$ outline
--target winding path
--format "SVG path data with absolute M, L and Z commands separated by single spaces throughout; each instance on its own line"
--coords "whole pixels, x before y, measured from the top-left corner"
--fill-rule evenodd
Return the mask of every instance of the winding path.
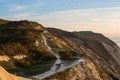
M 47 40 L 44 34 L 42 34 L 42 36 L 44 44 L 48 49 L 48 51 L 50 51 L 57 59 L 53 65 L 50 70 L 38 75 L 34 76 L 33 77 L 33 78 L 38 79 L 43 79 L 57 73 L 65 70 L 69 68 L 73 67 L 77 65 L 81 62 L 85 60 L 82 58 L 77 60 L 69 61 L 63 61 L 61 60 L 59 55 L 56 53 L 52 51 L 51 47 L 47 44 Z
M 42 36 L 44 44 L 48 49 L 48 51 L 49 51 L 58 59 L 60 59 L 60 56 L 54 52 L 52 51 L 51 47 L 47 44 L 47 40 L 44 34 L 42 32 Z
M 33 78 L 38 79 L 43 79 L 48 77 L 57 73 L 65 70 L 69 68 L 73 67 L 77 65 L 81 62 L 85 60 L 81 58 L 81 59 L 76 60 L 72 61 L 64 61 L 60 64 L 56 64 L 57 60 L 56 61 L 49 71 L 47 71 L 44 73 L 34 76 L 33 77 Z

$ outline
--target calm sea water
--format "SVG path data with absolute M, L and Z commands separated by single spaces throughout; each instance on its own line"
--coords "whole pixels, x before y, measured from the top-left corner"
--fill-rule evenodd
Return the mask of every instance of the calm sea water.
M 111 40 L 113 40 L 120 48 L 120 38 L 111 38 Z

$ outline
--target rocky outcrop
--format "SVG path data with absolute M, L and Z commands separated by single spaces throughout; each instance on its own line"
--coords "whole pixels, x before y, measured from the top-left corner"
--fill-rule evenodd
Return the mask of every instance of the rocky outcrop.
M 114 80 L 112 78 L 107 75 L 104 71 L 101 70 L 103 69 L 98 68 L 95 64 L 90 61 L 87 60 L 87 61 L 82 62 L 78 65 L 72 68 L 70 68 L 62 72 L 60 72 L 48 78 L 44 79 L 45 80 Z

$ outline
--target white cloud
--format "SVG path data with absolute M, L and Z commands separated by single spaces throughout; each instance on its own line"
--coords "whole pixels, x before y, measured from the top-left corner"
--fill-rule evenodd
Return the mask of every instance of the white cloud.
M 14 20 L 27 20 L 25 19 L 30 20 L 31 18 L 31 14 L 29 13 L 18 13 L 20 14 L 16 14 L 9 16 L 7 16 L 4 18 L 9 17 L 9 19 Z
M 37 16 L 36 20 L 42 22 L 40 23 L 44 23 L 46 27 L 47 26 L 56 27 L 67 30 L 72 31 L 79 30 L 77 31 L 83 30 L 87 30 L 103 33 L 109 36 L 119 36 L 120 34 L 119 29 L 120 31 L 120 7 L 114 7 L 110 8 L 99 8 L 91 9 L 75 10 L 62 11 L 50 13 L 46 15 L 43 15 Z
M 27 9 L 27 6 L 21 5 L 8 5 L 9 10 L 12 11 L 19 11 Z
M 120 7 L 114 7 L 110 8 L 100 8 L 88 9 L 76 10 L 72 10 L 62 11 L 54 12 L 43 15 L 37 15 L 33 14 L 35 15 L 28 13 L 24 13 L 16 15 L 13 16 L 14 19 L 26 19 L 33 20 L 39 22 L 44 25 L 48 27 L 54 27 L 63 29 L 71 31 L 75 31 L 78 30 L 76 31 L 88 30 L 98 32 L 105 34 L 109 36 L 119 36 L 120 34 L 119 29 L 120 31 Z

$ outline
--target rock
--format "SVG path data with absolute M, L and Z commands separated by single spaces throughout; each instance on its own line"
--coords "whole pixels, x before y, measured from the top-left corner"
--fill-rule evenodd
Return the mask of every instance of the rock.
M 95 64 L 90 61 L 87 60 L 87 61 L 82 62 L 78 65 L 72 68 L 70 68 L 62 72 L 60 72 L 52 76 L 45 79 L 43 80 L 112 80 L 111 77 L 110 77 L 105 73 L 103 73 L 105 72 L 101 70 L 97 67 L 96 66 Z

